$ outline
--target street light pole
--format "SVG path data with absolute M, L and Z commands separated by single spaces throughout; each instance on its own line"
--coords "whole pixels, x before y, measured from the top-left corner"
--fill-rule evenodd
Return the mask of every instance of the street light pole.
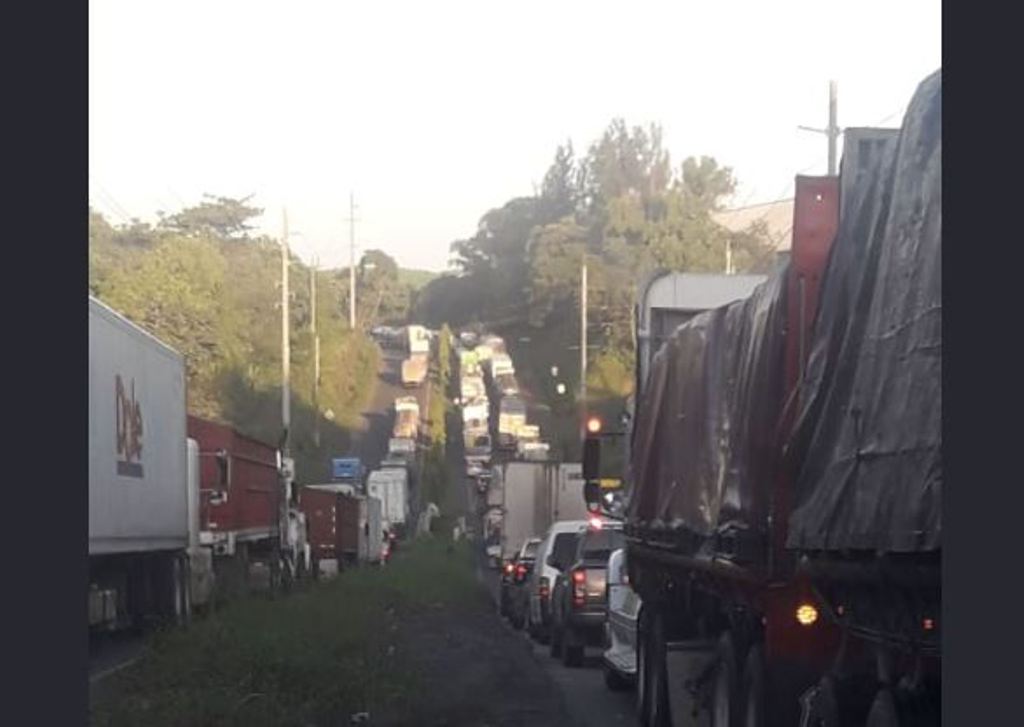
M 580 308 L 581 312 L 580 333 L 580 429 L 582 437 L 586 416 L 586 404 L 587 390 L 586 385 L 587 363 L 587 265 L 584 257 L 581 268 Z

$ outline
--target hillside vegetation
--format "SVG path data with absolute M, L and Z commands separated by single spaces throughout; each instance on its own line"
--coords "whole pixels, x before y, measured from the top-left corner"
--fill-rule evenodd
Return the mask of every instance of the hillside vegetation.
M 281 437 L 281 320 L 280 313 L 281 247 L 275 239 L 251 236 L 248 221 L 261 213 L 241 200 L 214 198 L 163 219 L 155 227 L 138 222 L 114 228 L 100 213 L 89 212 L 89 292 L 184 354 L 188 373 L 188 405 L 190 413 L 231 424 L 244 433 L 276 445 Z M 315 444 L 313 395 L 314 351 L 311 323 L 310 268 L 292 255 L 290 262 L 291 322 L 292 452 L 300 481 L 325 477 L 330 457 L 347 451 L 352 428 L 372 390 L 379 351 L 363 330 L 382 321 L 404 322 L 414 289 L 398 280 L 398 265 L 381 251 L 368 251 L 359 265 L 357 296 L 361 328 L 353 332 L 348 325 L 348 269 L 317 272 L 317 329 L 320 340 L 320 443 Z

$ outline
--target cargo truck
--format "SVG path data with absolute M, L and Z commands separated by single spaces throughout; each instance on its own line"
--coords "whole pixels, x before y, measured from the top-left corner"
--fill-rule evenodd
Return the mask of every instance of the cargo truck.
M 403 536 L 409 513 L 409 497 L 408 474 L 406 469 L 392 468 L 371 471 L 367 483 L 367 494 L 380 500 L 382 504 L 382 519 L 384 527 L 390 532 Z
M 427 376 L 429 363 L 427 354 L 413 354 L 402 362 L 401 369 L 401 377 L 403 386 L 407 388 L 416 388 L 422 385 Z
M 200 553 L 198 519 L 199 497 L 196 446 L 188 444 L 186 430 L 186 379 L 184 358 L 179 353 L 91 296 L 89 300 L 89 413 L 88 608 L 90 629 L 109 630 L 141 626 L 155 620 L 186 621 L 192 608 L 191 571 L 209 566 Z
M 305 558 L 300 556 L 291 564 L 294 555 L 281 548 L 281 510 L 287 508 L 281 476 L 278 450 L 273 446 L 243 435 L 229 426 L 189 415 L 187 422 L 188 435 L 197 442 L 200 473 L 200 506 L 199 510 L 200 544 L 212 551 L 214 568 L 223 594 L 248 590 L 251 565 L 260 563 L 272 577 L 272 586 L 276 586 L 278 577 L 302 576 Z M 287 573 L 280 571 L 282 566 L 288 569 Z
M 428 355 L 430 351 L 430 337 L 426 328 L 418 325 L 411 325 L 406 328 L 407 340 L 407 350 L 411 357 L 417 354 Z
M 642 725 L 678 724 L 699 711 L 714 725 L 940 725 L 941 623 L 941 71 L 920 85 L 899 131 L 847 129 L 840 177 L 797 177 L 791 254 L 787 263 L 744 300 L 692 316 L 653 350 L 638 342 L 638 380 L 624 502 L 628 580 L 642 601 L 637 629 L 639 710 Z M 598 508 L 599 437 L 584 442 L 587 504 Z
M 498 447 L 502 449 L 515 450 L 518 432 L 521 426 L 526 425 L 527 421 L 527 412 L 525 402 L 517 397 L 503 397 L 500 401 L 497 431 L 498 435 L 497 439 Z

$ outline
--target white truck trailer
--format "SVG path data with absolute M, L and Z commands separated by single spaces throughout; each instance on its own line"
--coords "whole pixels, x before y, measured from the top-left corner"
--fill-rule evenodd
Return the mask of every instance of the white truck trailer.
M 154 619 L 183 622 L 191 611 L 190 551 L 198 553 L 198 481 L 196 464 L 189 465 L 189 448 L 186 435 L 186 379 L 184 359 L 179 353 L 91 296 L 89 300 L 89 539 L 89 624 L 94 629 L 112 629 L 143 624 Z
M 383 526 L 390 531 L 399 533 L 403 532 L 409 515 L 408 471 L 401 468 L 387 468 L 372 471 L 367 482 L 367 494 L 380 500 L 382 504 L 382 516 Z

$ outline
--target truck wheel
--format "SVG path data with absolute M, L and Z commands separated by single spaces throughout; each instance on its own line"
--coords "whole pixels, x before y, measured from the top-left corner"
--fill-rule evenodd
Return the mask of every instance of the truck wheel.
M 888 688 L 882 688 L 877 693 L 867 717 L 865 727 L 899 727 L 900 723 L 898 712 L 892 690 Z
M 628 690 L 630 686 L 630 682 L 606 663 L 603 666 L 603 673 L 605 685 L 609 690 L 618 692 Z
M 717 665 L 712 702 L 711 726 L 716 727 L 738 727 L 740 713 L 738 707 L 738 685 L 736 655 L 732 637 L 730 632 L 725 632 L 719 639 L 717 651 Z
M 744 727 L 762 727 L 766 726 L 765 683 L 763 652 L 761 644 L 755 644 L 750 650 L 745 661 L 742 693 L 744 718 L 742 723 Z

